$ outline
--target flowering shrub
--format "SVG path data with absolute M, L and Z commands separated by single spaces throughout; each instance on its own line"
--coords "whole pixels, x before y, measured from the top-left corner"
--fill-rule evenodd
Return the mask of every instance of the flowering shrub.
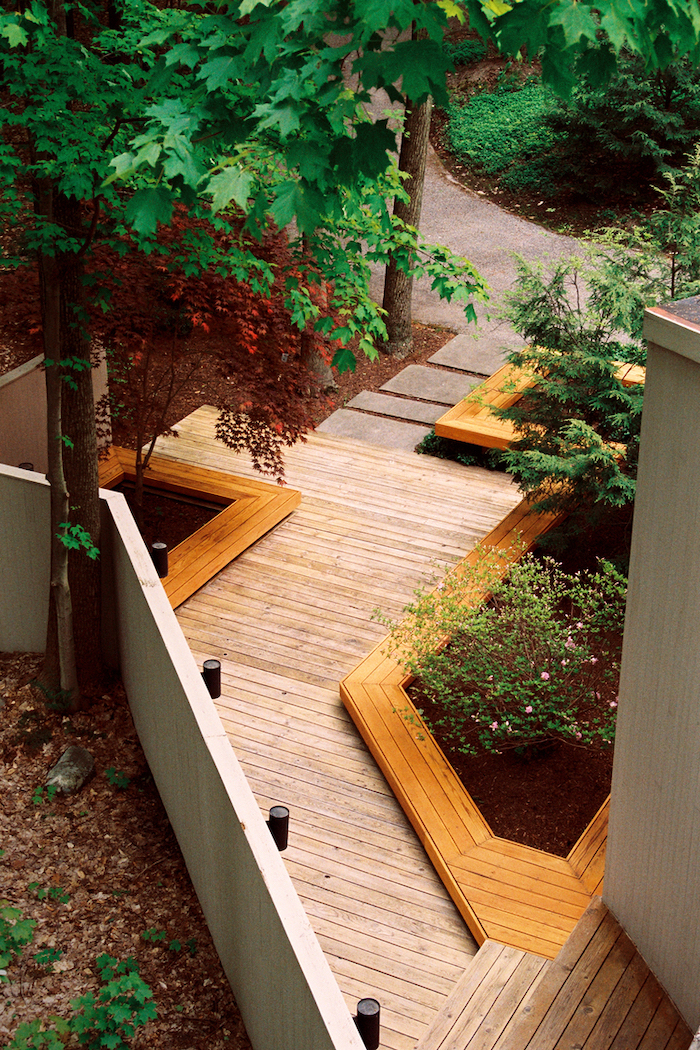
M 596 573 L 568 575 L 551 559 L 537 560 L 529 556 L 513 566 L 502 581 L 494 557 L 484 556 L 477 564 L 409 607 L 410 619 L 393 631 L 395 649 L 399 649 L 406 667 L 417 679 L 423 696 L 437 704 L 442 712 L 432 727 L 446 730 L 463 753 L 519 748 L 524 750 L 556 740 L 584 747 L 606 748 L 613 743 L 616 711 L 621 636 L 624 619 L 626 580 L 610 563 L 600 562 Z M 492 596 L 484 605 L 464 607 L 475 592 Z

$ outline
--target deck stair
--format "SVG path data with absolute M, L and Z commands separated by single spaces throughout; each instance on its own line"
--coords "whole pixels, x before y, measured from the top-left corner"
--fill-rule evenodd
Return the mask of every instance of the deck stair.
M 502 947 L 487 940 L 429 1030 L 418 1045 L 417 1050 L 687 1050 L 692 1040 L 692 1033 L 634 945 L 600 898 L 594 898 L 555 960 L 548 964 L 535 956 Z

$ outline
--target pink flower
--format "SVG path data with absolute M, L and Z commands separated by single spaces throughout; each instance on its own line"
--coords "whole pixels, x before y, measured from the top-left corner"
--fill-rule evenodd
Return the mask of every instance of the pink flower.
M 565 648 L 570 649 L 571 649 L 575 648 L 575 644 L 576 644 L 571 636 L 568 636 L 566 641 L 565 644 Z
M 547 681 L 550 679 L 550 675 L 548 672 L 544 671 L 545 672 L 542 672 L 540 676 L 541 680 Z
M 609 702 L 609 706 L 612 708 L 616 708 L 618 705 L 617 701 L 615 700 Z
M 581 739 L 582 737 L 582 736 L 581 732 L 576 732 L 575 737 L 576 735 L 576 739 Z
M 566 659 L 562 659 L 561 664 L 562 668 L 563 667 L 567 666 L 568 662 Z
M 489 728 L 492 730 L 496 730 L 500 727 L 499 726 L 498 722 L 494 722 L 490 724 Z
M 590 659 L 590 663 L 594 665 L 598 662 L 598 658 L 597 658 L 593 656 Z
M 529 705 L 525 707 L 525 713 L 528 714 L 532 713 L 533 709 L 532 705 Z

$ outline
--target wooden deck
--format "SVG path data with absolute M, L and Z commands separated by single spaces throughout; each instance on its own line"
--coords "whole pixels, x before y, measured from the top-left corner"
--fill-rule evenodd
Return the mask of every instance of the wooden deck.
M 604 869 L 608 804 L 603 805 L 566 860 L 496 837 L 416 712 L 406 691 L 409 678 L 383 642 L 341 682 L 341 696 L 367 744 L 397 796 L 452 897 L 479 945 L 489 939 L 553 960 L 588 905 L 593 893 L 601 893 Z M 552 516 L 534 515 L 523 501 L 483 541 L 482 546 L 502 550 L 504 572 L 515 551 L 512 545 L 516 537 L 529 548 L 537 536 L 554 524 Z M 485 595 L 475 593 L 470 600 L 481 601 Z M 473 552 L 464 561 L 474 560 Z
M 517 402 L 534 382 L 533 374 L 512 364 L 506 364 L 481 384 L 473 389 L 470 394 L 438 419 L 435 425 L 435 433 L 439 436 L 488 448 L 505 449 L 515 437 L 516 433 L 512 423 L 497 417 L 490 411 L 493 407 L 508 408 Z M 628 386 L 644 382 L 645 370 L 638 366 L 623 364 L 617 369 L 617 375 L 623 385 Z
M 688 1050 L 693 1035 L 635 947 L 600 899 L 595 897 L 554 962 L 547 964 L 540 958 L 487 942 L 476 957 L 474 964 L 454 990 L 449 1003 L 416 1050 Z
M 169 552 L 168 575 L 162 582 L 172 607 L 176 608 L 236 557 L 286 517 L 299 505 L 301 494 L 293 489 L 280 487 L 254 479 L 243 479 L 193 464 L 177 464 L 158 456 L 152 456 L 146 475 L 146 485 L 159 490 L 201 499 L 221 505 L 222 509 L 218 515 Z M 135 452 L 112 445 L 108 455 L 99 461 L 99 481 L 102 488 L 115 488 L 124 481 L 134 482 L 135 478 Z
M 287 454 L 287 481 L 304 494 L 300 506 L 287 520 L 248 549 L 180 607 L 177 616 L 197 660 L 213 656 L 222 661 L 223 694 L 216 706 L 262 810 L 279 801 L 291 806 L 290 845 L 283 857 L 351 1011 L 361 996 L 374 995 L 382 1002 L 382 1050 L 412 1050 L 431 1024 L 478 949 L 385 780 L 338 698 L 338 682 L 385 636 L 385 628 L 371 618 L 375 607 L 396 618 L 417 586 L 430 586 L 518 503 L 517 491 L 503 475 L 315 434 Z M 234 455 L 214 441 L 214 410 L 201 409 L 180 424 L 178 440 L 160 439 L 159 456 L 255 479 L 248 459 Z

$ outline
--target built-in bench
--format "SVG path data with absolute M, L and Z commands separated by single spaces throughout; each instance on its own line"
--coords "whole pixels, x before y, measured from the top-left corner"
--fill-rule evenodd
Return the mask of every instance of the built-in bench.
M 490 940 L 553 960 L 590 902 L 591 894 L 602 887 L 607 829 L 607 805 L 603 806 L 566 859 L 496 837 L 426 727 L 405 690 L 410 678 L 384 641 L 342 682 L 340 688 L 342 700 L 417 832 L 427 852 L 479 945 Z M 504 569 L 558 520 L 554 516 L 535 514 L 524 500 L 483 540 L 481 546 L 501 551 Z M 485 595 L 475 592 L 470 600 L 480 602 Z M 464 561 L 473 562 L 479 555 L 473 551 Z
M 473 389 L 468 396 L 440 417 L 435 424 L 435 433 L 439 436 L 488 448 L 505 449 L 516 436 L 513 424 L 507 420 L 500 419 L 490 411 L 493 407 L 508 408 L 517 402 L 535 382 L 533 373 L 521 367 L 511 364 L 506 364 L 481 384 Z M 630 386 L 644 382 L 645 370 L 641 367 L 622 363 L 616 373 L 623 385 Z

